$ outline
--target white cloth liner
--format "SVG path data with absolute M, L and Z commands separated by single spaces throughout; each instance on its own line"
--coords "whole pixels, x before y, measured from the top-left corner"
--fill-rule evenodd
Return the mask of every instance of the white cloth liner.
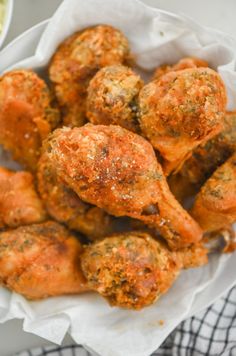
M 179 324 L 177 328 L 172 332 L 160 347 L 149 356 L 170 356 L 199 355 L 219 355 L 230 356 L 235 354 L 236 348 L 235 329 L 236 331 L 236 286 L 215 301 L 211 306 Z M 35 348 L 30 350 L 26 350 L 13 355 L 16 356 L 44 356 L 48 355 L 59 356 L 92 356 L 80 345 L 73 344 L 60 346 L 55 345 Z
M 236 279 L 235 275 L 236 265 L 235 254 L 230 255 L 212 256 L 208 265 L 195 270 L 184 271 L 169 292 L 154 305 L 138 312 L 112 308 L 100 297 L 94 294 L 87 294 L 79 296 L 53 298 L 38 302 L 28 302 L 21 296 L 10 292 L 3 288 L 0 289 L 0 322 L 15 318 L 24 318 L 24 330 L 38 335 L 56 343 L 61 343 L 66 332 L 69 331 L 74 340 L 79 343 L 103 356 L 147 356 L 157 349 L 170 332 L 183 320 L 195 311 L 205 307 L 234 284 Z M 224 34 L 204 28 L 188 19 L 179 17 L 147 6 L 135 0 L 65 0 L 59 8 L 49 23 L 40 40 L 34 56 L 15 64 L 10 68 L 31 68 L 38 70 L 46 65 L 60 42 L 69 35 L 76 31 L 86 27 L 102 23 L 112 25 L 122 30 L 128 37 L 138 65 L 145 70 L 151 70 L 163 63 L 172 63 L 187 55 L 193 55 L 209 61 L 210 65 L 219 71 L 224 80 L 228 94 L 228 109 L 236 109 L 236 73 L 234 41 Z M 5 72 L 6 66 L 0 61 L 0 70 Z M 212 295 L 211 290 L 217 291 Z

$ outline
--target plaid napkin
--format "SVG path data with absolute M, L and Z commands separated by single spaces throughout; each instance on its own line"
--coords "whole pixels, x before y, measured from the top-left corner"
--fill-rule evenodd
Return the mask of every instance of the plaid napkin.
M 158 350 L 151 355 L 154 356 L 236 356 L 236 285 L 223 297 L 217 300 L 213 305 L 194 316 L 181 323 L 169 336 Z M 51 346 L 24 351 L 16 354 L 13 356 L 42 356 L 46 355 L 51 356 L 90 356 L 92 355 L 80 345 L 72 345 L 70 346 Z

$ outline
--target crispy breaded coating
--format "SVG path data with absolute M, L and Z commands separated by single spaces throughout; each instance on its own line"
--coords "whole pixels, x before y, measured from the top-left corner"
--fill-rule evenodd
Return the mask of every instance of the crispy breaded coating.
M 163 294 L 169 289 L 179 274 L 182 265 L 177 253 L 169 251 L 166 247 L 146 233 L 136 232 L 129 232 L 131 233 L 115 235 L 93 244 L 87 247 L 81 257 L 81 267 L 91 289 L 95 290 L 109 301 L 110 305 L 133 309 L 140 309 L 153 303 Z
M 145 85 L 141 91 L 139 97 L 140 117 L 139 119 L 142 132 L 148 138 L 155 149 L 159 151 L 164 160 L 163 166 L 164 170 L 167 175 L 173 171 L 178 170 L 191 153 L 194 148 L 219 133 L 223 126 L 223 118 L 225 114 L 226 100 L 226 93 L 224 84 L 218 73 L 211 69 L 207 68 L 192 68 L 174 72 L 170 72 L 162 76 L 157 80 Z
M 111 305 L 132 309 L 140 309 L 153 303 L 170 288 L 179 274 L 182 268 L 189 268 L 202 266 L 208 262 L 207 252 L 209 251 L 201 244 L 197 244 L 179 251 L 175 252 L 169 250 L 165 243 L 158 240 L 154 240 L 150 234 L 136 231 L 114 235 L 91 245 L 87 246 L 81 256 L 81 266 L 90 288 L 96 291 L 108 300 Z
M 192 216 L 198 221 L 203 230 L 208 232 L 220 230 L 228 227 L 228 226 L 236 221 L 236 153 L 234 153 L 224 164 L 217 169 L 214 173 L 206 182 L 198 194 L 191 212 Z
M 6 149 L 10 151 L 14 159 L 30 170 L 35 171 L 40 152 L 42 141 L 57 125 L 59 121 L 59 113 L 57 109 L 52 106 L 52 97 L 45 82 L 35 73 L 29 70 L 15 70 L 7 73 L 0 77 L 0 143 Z
M 14 172 L 0 166 L 0 228 L 10 227 L 12 228 L 25 225 L 42 222 L 46 219 L 46 213 L 43 207 L 42 203 L 37 194 L 34 186 L 33 177 L 29 172 Z
M 183 201 L 187 197 L 192 195 L 198 192 L 200 188 L 218 167 L 226 161 L 236 150 L 236 112 L 229 112 L 225 114 L 224 123 L 224 127 L 221 132 L 203 145 L 198 146 L 192 153 L 191 157 L 187 160 L 176 175 L 172 175 L 169 179 L 169 184 L 172 191 L 179 201 Z
M 120 65 L 115 65 L 113 66 L 105 67 L 98 72 L 90 82 L 88 87 L 87 108 L 87 116 L 90 122 L 94 124 L 98 124 L 111 125 L 109 124 L 119 125 L 129 130 L 136 132 L 139 130 L 138 123 L 138 113 L 137 100 L 139 92 L 143 86 L 143 82 L 138 74 L 137 74 L 130 68 Z
M 56 96 L 61 107 L 64 113 L 63 118 L 64 125 L 69 126 L 82 126 L 85 122 L 87 88 L 90 80 L 100 68 L 111 65 L 121 64 L 126 62 L 130 56 L 129 51 L 129 45 L 127 39 L 119 30 L 107 25 L 99 25 L 74 34 L 65 40 L 59 47 L 53 57 L 49 66 L 49 76 L 54 85 Z
M 191 68 L 207 67 L 209 66 L 207 62 L 201 59 L 194 57 L 185 57 L 178 61 L 176 64 L 172 65 L 163 65 L 157 68 L 154 73 L 153 80 L 157 80 L 158 79 L 163 75 L 169 72 L 173 71 L 177 71 L 186 69 Z
M 49 154 L 51 161 L 56 163 L 58 176 L 83 200 L 100 208 L 115 216 L 126 216 L 140 220 L 147 224 L 159 229 L 170 245 L 174 248 L 183 247 L 201 239 L 202 233 L 198 225 L 178 203 L 170 192 L 160 164 L 156 161 L 156 156 L 150 143 L 140 136 L 118 126 L 108 126 L 88 124 L 82 127 L 70 129 L 66 128 L 56 130 L 51 136 L 50 141 L 51 148 Z
M 81 243 L 63 227 L 59 224 L 54 222 L 45 222 L 47 223 L 38 224 L 19 228 L 0 233 L 0 283 L 10 289 L 25 296 L 26 298 L 34 300 L 54 296 L 68 294 L 80 293 L 87 290 L 86 282 L 81 271 L 79 257 L 82 251 Z
M 37 174 L 38 182 L 38 190 L 49 215 L 57 221 L 65 224 L 69 228 L 78 231 L 82 233 L 92 240 L 101 238 L 112 233 L 113 231 L 113 222 L 114 218 L 109 215 L 103 210 L 95 206 L 93 206 L 82 201 L 75 192 L 66 185 L 59 177 L 56 170 L 57 164 L 56 162 L 50 159 L 50 155 L 48 152 L 51 150 L 50 141 L 46 141 L 43 147 L 43 152 L 38 164 L 38 170 Z

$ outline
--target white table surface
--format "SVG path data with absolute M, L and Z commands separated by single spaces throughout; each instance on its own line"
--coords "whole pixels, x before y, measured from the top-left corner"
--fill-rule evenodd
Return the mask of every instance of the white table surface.
M 147 4 L 178 13 L 183 13 L 191 17 L 202 24 L 227 32 L 236 38 L 236 23 L 235 19 L 236 9 L 236 0 L 200 0 L 196 1 L 186 0 L 142 0 Z M 14 0 L 14 11 L 12 23 L 4 45 L 8 43 L 22 32 L 39 22 L 50 17 L 62 0 Z M 18 320 L 13 320 L 0 326 L 0 356 L 9 356 L 26 348 L 35 347 L 48 344 L 48 342 L 40 338 L 28 333 L 22 332 L 22 322 Z M 63 342 L 66 344 L 72 342 L 68 335 Z

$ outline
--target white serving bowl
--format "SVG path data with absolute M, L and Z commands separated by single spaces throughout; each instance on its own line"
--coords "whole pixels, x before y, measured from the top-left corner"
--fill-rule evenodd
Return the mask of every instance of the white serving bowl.
M 145 356 L 151 354 L 181 321 L 210 304 L 235 283 L 235 273 L 236 265 L 235 254 L 220 257 L 222 264 L 218 264 L 219 256 L 212 256 L 208 265 L 199 269 L 184 271 L 169 292 L 154 305 L 139 312 L 127 311 L 116 308 L 110 308 L 104 300 L 95 294 L 89 294 L 78 296 L 53 298 L 38 302 L 28 302 L 21 296 L 0 287 L 0 322 L 15 318 L 24 319 L 24 330 L 45 338 L 55 343 L 60 343 L 67 331 L 77 343 L 96 351 L 100 355 Z M 3 50 L 0 57 L 0 73 L 10 68 L 30 68 L 43 70 L 47 64 L 56 47 L 66 36 L 75 31 L 74 27 L 82 23 L 85 27 L 94 23 L 85 24 L 85 21 L 93 20 L 93 11 L 94 1 L 112 6 L 110 0 L 66 0 L 60 10 L 60 18 L 52 19 L 45 30 L 46 23 L 39 24 L 20 36 Z M 200 36 L 201 41 L 197 41 L 197 37 L 192 35 L 188 42 L 187 50 L 182 45 L 180 55 L 197 55 L 201 57 L 207 50 L 213 51 L 211 58 L 224 54 L 221 67 L 221 71 L 227 80 L 231 76 L 235 77 L 234 85 L 236 83 L 236 71 L 234 65 L 236 61 L 234 53 L 230 56 L 228 52 L 224 50 L 223 45 L 229 40 L 219 33 L 212 32 L 216 39 L 221 38 L 222 47 L 213 46 L 209 39 L 205 40 L 201 35 L 206 33 L 211 37 L 211 30 L 204 29 L 190 21 L 189 27 Z M 161 49 L 155 52 L 145 51 L 146 41 L 143 42 L 143 47 L 138 46 L 136 35 L 137 29 L 132 22 L 141 19 L 144 10 L 152 15 L 155 11 L 150 8 L 144 9 L 137 2 L 137 8 L 133 12 L 133 21 L 126 18 L 127 34 L 131 29 L 133 43 L 137 53 L 140 49 L 145 53 L 141 58 L 147 65 L 151 55 L 157 54 L 157 66 Z M 168 28 L 173 36 L 176 34 L 172 31 L 174 24 L 178 25 L 180 20 L 174 16 L 160 11 L 160 17 L 165 20 L 171 17 L 172 21 Z M 131 3 L 131 1 L 115 0 L 112 4 L 116 3 L 116 12 L 120 12 L 118 19 L 124 21 L 124 12 L 119 9 L 120 4 Z M 61 29 L 63 25 L 65 31 L 52 43 L 52 36 L 44 36 L 53 30 Z M 159 30 L 159 17 L 156 22 L 147 21 L 141 23 L 148 25 L 150 32 L 154 29 Z M 104 11 L 99 11 L 97 23 L 109 23 L 109 17 L 107 13 L 108 20 L 102 18 Z M 73 2 L 78 11 L 76 16 L 74 10 L 67 9 L 67 14 L 64 10 L 67 4 Z M 186 35 L 184 31 L 179 41 L 179 48 L 183 43 L 182 38 Z M 149 37 L 155 47 L 156 36 Z M 69 23 L 65 21 L 66 15 L 70 22 L 71 28 L 68 27 Z M 90 12 L 85 8 L 89 2 L 90 6 Z M 165 320 L 164 324 L 160 325 L 159 320 Z M 232 74 L 227 69 L 230 65 Z M 192 52 L 195 44 L 196 52 Z M 77 16 L 82 16 L 78 22 Z M 197 288 L 197 293 L 191 292 Z M 173 52 L 176 53 L 176 45 Z M 214 273 L 214 279 L 210 279 Z
M 2 31 L 0 34 L 0 47 L 1 47 L 6 37 L 11 23 L 13 12 L 13 10 L 14 0 L 7 0 L 6 3 L 6 5 L 4 19 Z

